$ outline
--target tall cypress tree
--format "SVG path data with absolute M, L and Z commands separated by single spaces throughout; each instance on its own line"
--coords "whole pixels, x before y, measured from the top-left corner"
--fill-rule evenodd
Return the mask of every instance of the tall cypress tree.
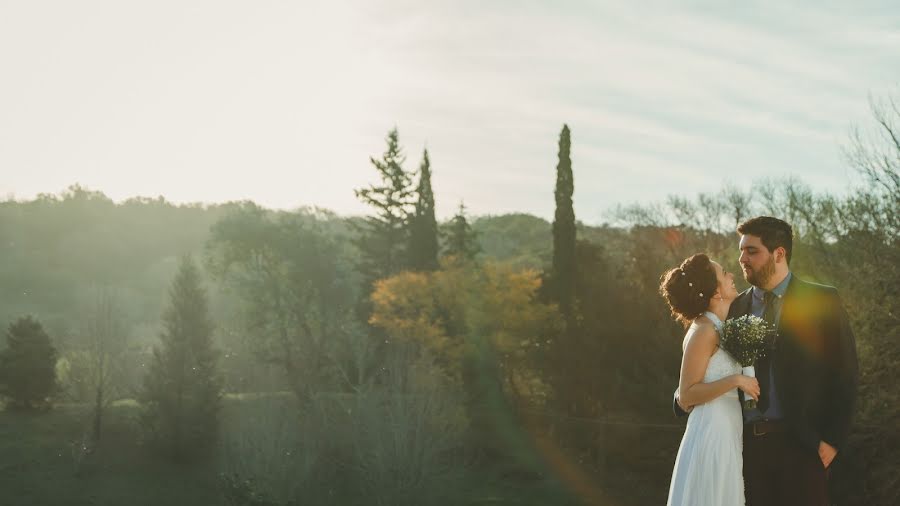
M 149 436 L 162 446 L 176 460 L 204 454 L 211 449 L 218 431 L 218 417 L 221 401 L 221 387 L 216 368 L 217 355 L 213 347 L 213 324 L 209 314 L 207 293 L 201 284 L 200 273 L 189 255 L 182 260 L 177 274 L 170 289 L 170 302 L 163 315 L 163 331 L 160 336 L 161 346 L 156 348 L 146 377 L 143 398 L 145 410 L 143 420 Z
M 567 322 L 572 323 L 573 309 L 575 295 L 576 257 L 575 253 L 576 237 L 575 217 L 572 200 L 574 185 L 572 167 L 570 155 L 570 131 L 567 125 L 564 125 L 559 138 L 559 147 L 555 193 L 556 208 L 554 221 L 552 226 L 553 240 L 552 276 L 555 295 L 561 311 Z
M 387 148 L 380 159 L 369 158 L 379 175 L 381 183 L 355 190 L 355 194 L 362 202 L 375 208 L 375 214 L 365 218 L 357 243 L 362 255 L 360 268 L 369 283 L 399 272 L 408 266 L 407 246 L 408 242 L 408 225 L 414 211 L 413 192 L 411 177 L 403 168 L 405 157 L 400 146 L 398 130 L 394 128 L 386 135 Z
M 463 261 L 474 261 L 477 255 L 481 251 L 477 239 L 477 235 L 468 222 L 464 205 L 461 201 L 457 214 L 445 226 L 445 256 L 453 256 Z
M 417 193 L 418 197 L 410 228 L 410 265 L 413 269 L 422 271 L 438 269 L 438 228 L 435 216 L 435 204 L 431 181 L 430 159 L 426 148 L 420 167 Z

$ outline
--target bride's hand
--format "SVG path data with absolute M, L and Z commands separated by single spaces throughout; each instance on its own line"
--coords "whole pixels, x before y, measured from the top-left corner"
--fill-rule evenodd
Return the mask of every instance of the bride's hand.
M 755 400 L 758 401 L 760 393 L 760 388 L 758 380 L 754 377 L 747 376 L 742 374 L 736 374 L 732 376 L 734 378 L 736 387 L 744 392 Z

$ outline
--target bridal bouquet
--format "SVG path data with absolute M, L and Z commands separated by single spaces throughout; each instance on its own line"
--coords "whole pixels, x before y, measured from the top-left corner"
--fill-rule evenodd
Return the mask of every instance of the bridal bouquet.
M 753 364 L 759 359 L 764 357 L 767 351 L 769 342 L 768 336 L 773 332 L 769 325 L 762 318 L 752 315 L 746 315 L 741 317 L 729 319 L 724 322 L 721 340 L 721 347 L 733 357 L 742 366 L 743 374 L 748 376 L 755 377 L 755 371 Z M 756 400 L 749 398 L 744 401 L 744 408 L 751 409 L 756 408 Z

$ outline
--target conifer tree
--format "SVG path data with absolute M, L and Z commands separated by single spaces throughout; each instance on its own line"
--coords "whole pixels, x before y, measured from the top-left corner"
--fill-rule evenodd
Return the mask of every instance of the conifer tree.
M 57 390 L 55 366 L 57 355 L 57 351 L 39 321 L 29 315 L 18 319 L 10 325 L 6 333 L 7 347 L 0 354 L 0 394 L 7 398 L 15 405 L 29 409 L 41 406 L 51 394 Z
M 554 221 L 552 226 L 553 238 L 552 277 L 555 298 L 566 321 L 571 324 L 574 309 L 576 268 L 576 229 L 572 198 L 574 189 L 573 175 L 570 154 L 570 131 L 567 125 L 564 125 L 559 138 L 559 147 L 555 193 L 556 208 Z
M 445 256 L 453 256 L 463 261 L 474 261 L 481 250 L 477 240 L 477 235 L 468 222 L 464 205 L 461 201 L 457 214 L 445 226 Z
M 410 228 L 410 267 L 420 271 L 435 270 L 438 266 L 438 228 L 435 216 L 435 204 L 431 181 L 430 159 L 426 148 L 420 168 L 415 211 Z
M 355 191 L 356 196 L 364 203 L 373 207 L 376 213 L 366 217 L 357 244 L 362 254 L 360 269 L 368 282 L 383 278 L 405 269 L 408 265 L 407 247 L 409 221 L 414 211 L 413 191 L 411 177 L 402 166 L 405 160 L 399 141 L 398 131 L 395 127 L 386 136 L 387 148 L 380 159 L 369 158 L 379 175 L 380 182 Z
M 145 408 L 143 420 L 149 436 L 176 460 L 202 455 L 211 448 L 217 434 L 221 394 L 220 380 L 216 369 L 217 355 L 213 347 L 213 324 L 209 315 L 207 293 L 201 284 L 200 273 L 189 255 L 182 260 L 170 290 L 170 302 L 163 315 L 163 330 L 160 336 L 160 346 L 155 348 L 145 382 L 143 397 Z

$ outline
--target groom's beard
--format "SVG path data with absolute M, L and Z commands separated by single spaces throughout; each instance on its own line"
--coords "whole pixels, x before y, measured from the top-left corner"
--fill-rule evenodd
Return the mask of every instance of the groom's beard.
M 763 265 L 757 270 L 750 269 L 744 271 L 744 277 L 750 284 L 761 288 L 765 286 L 775 273 L 775 265 L 774 256 L 772 256 L 768 262 Z

